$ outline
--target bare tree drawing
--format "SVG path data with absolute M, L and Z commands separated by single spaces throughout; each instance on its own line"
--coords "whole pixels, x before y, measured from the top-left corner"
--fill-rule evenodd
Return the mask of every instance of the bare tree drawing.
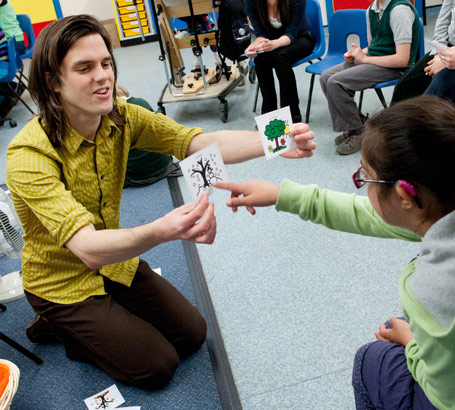
M 222 179 L 219 172 L 218 168 L 214 169 L 214 166 L 216 166 L 215 155 L 210 154 L 210 158 L 208 159 L 206 158 L 198 160 L 191 170 L 191 177 L 196 178 L 198 186 L 198 196 L 201 190 L 205 190 L 211 186 L 215 182 Z M 202 181 L 199 180 L 202 179 Z

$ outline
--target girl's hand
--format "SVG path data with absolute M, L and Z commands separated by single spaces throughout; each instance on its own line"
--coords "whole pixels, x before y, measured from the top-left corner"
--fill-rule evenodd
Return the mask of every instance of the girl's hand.
M 413 334 L 410 330 L 408 322 L 404 320 L 394 317 L 389 318 L 389 322 L 392 327 L 393 328 L 387 329 L 385 324 L 380 324 L 379 332 L 375 332 L 376 339 L 387 342 L 391 342 L 403 345 L 404 347 L 414 338 Z
M 274 205 L 277 201 L 279 190 L 279 186 L 270 183 L 266 181 L 255 180 L 253 181 L 249 181 L 242 184 L 226 182 L 227 183 L 217 183 L 213 184 L 214 187 L 231 191 L 231 198 L 226 203 L 227 206 L 232 208 L 233 212 L 236 212 L 239 206 L 245 206 L 248 211 L 253 215 L 256 213 L 254 207 L 262 207 Z

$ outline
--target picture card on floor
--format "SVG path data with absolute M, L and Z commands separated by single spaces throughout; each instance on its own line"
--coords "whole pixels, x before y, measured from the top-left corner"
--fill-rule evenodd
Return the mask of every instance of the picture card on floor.
M 219 150 L 218 143 L 215 142 L 179 162 L 186 183 L 191 194 L 192 199 L 196 204 L 205 191 L 210 195 L 214 189 L 212 185 L 217 182 L 227 182 L 228 178 L 226 168 Z
M 119 407 L 115 410 L 141 410 L 141 407 L 139 406 L 134 406 L 130 407 Z
M 125 401 L 115 384 L 106 389 L 84 400 L 84 402 L 89 410 L 114 409 L 126 402 Z
M 297 145 L 291 135 L 292 125 L 292 118 L 289 106 L 264 114 L 255 118 L 257 126 L 261 139 L 265 155 L 268 160 L 274 157 L 297 147 Z

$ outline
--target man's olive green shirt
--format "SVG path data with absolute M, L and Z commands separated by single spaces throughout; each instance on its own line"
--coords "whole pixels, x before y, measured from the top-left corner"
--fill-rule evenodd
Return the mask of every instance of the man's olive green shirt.
M 122 132 L 107 115 L 103 117 L 94 142 L 87 141 L 75 130 L 69 126 L 60 147 L 53 147 L 37 117 L 24 127 L 9 145 L 7 152 L 7 183 L 15 207 L 25 231 L 22 258 L 23 285 L 25 290 L 37 296 L 50 301 L 63 304 L 79 302 L 91 296 L 105 294 L 103 276 L 128 286 L 132 283 L 138 264 L 138 258 L 105 266 L 99 269 L 90 269 L 64 245 L 80 228 L 92 223 L 96 229 L 119 229 L 120 206 L 121 196 L 129 150 L 133 148 L 171 155 L 184 159 L 191 138 L 204 131 L 199 128 L 187 128 L 161 114 L 157 114 L 119 99 L 117 103 L 119 111 L 125 118 L 126 124 Z M 157 198 L 151 198 L 150 207 Z M 132 208 L 130 212 L 140 212 Z

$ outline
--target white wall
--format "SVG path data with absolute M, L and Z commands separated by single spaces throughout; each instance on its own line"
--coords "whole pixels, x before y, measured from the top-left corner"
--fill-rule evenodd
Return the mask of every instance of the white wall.
M 326 25 L 327 25 L 327 21 L 326 6 L 326 1 L 324 0 L 319 0 L 319 1 L 321 8 L 321 12 L 323 20 L 323 24 Z
M 60 0 L 61 7 L 63 16 L 66 16 L 78 14 L 90 14 L 95 16 L 100 20 L 106 20 L 114 18 L 114 11 L 110 0 Z

